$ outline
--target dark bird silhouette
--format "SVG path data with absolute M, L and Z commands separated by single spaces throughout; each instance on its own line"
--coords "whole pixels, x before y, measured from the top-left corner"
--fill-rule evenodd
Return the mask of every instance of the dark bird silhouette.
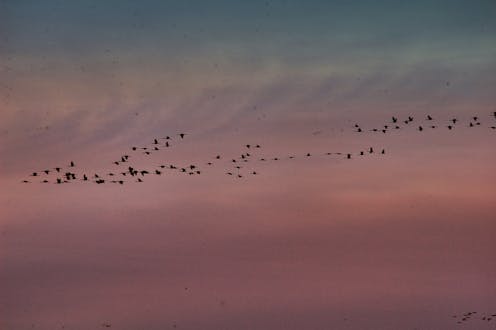
M 31 183 L 27 180 L 22 180 L 23 183 Z
M 48 175 L 50 171 L 48 170 L 44 170 L 44 173 Z
M 57 178 L 56 181 L 57 184 L 61 184 L 62 182 L 63 181 L 59 178 Z
M 155 170 L 155 174 L 160 175 L 161 175 L 162 172 L 158 170 Z
M 428 121 L 432 121 L 434 119 L 429 115 L 427 115 L 427 119 Z
M 214 158 L 219 159 L 222 157 L 219 155 L 218 155 Z
M 398 119 L 397 118 L 393 116 L 392 118 L 392 122 L 395 123 L 397 123 Z
M 137 147 L 132 147 L 133 152 L 134 151 L 137 150 Z
M 84 173 L 83 175 L 83 181 L 87 181 L 88 179 L 86 175 Z
M 418 129 L 419 131 L 423 131 L 423 127 L 421 126 L 419 126 Z
M 347 159 L 351 159 L 351 154 L 348 153 L 347 155 Z
M 261 146 L 257 144 L 255 147 L 256 148 L 261 148 Z
M 373 153 L 374 152 L 372 147 L 369 148 L 369 153 Z
M 182 140 L 186 134 L 185 133 L 181 133 L 179 134 L 178 134 L 181 138 Z
M 154 144 L 158 144 L 159 143 L 157 139 L 154 139 L 153 145 Z
M 306 156 L 309 157 L 312 155 L 309 153 L 307 153 Z
M 30 175 L 34 177 L 37 176 L 37 172 L 34 172 Z
M 385 149 L 382 149 L 381 154 L 385 154 Z
M 59 167 L 55 167 L 57 168 L 53 168 L 58 172 L 60 172 L 61 168 Z
M 450 130 L 452 130 L 453 127 L 450 125 L 449 125 L 446 127 Z
M 248 144 L 247 143 L 246 148 L 250 148 L 251 146 L 252 145 Z
M 458 120 L 455 118 L 454 117 L 451 121 L 454 123 L 452 124 L 456 124 Z
M 75 165 L 73 161 L 71 161 L 69 166 L 72 167 L 76 166 Z

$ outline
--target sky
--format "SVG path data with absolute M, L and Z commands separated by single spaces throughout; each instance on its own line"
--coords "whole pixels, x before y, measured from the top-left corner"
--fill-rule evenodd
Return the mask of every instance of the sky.
M 496 148 L 496 117 L 496 3 L 492 1 L 251 1 L 28 1 L 0 0 L 0 329 L 97 329 L 109 324 L 114 329 L 419 329 L 490 329 L 496 323 L 475 317 L 460 325 L 456 323 L 462 313 L 496 314 Z M 198 164 L 203 174 L 186 176 L 174 170 L 146 177 L 141 184 L 127 177 L 124 185 L 75 182 L 68 184 L 42 184 L 29 174 L 75 162 L 78 173 L 106 173 L 117 168 L 112 162 L 127 153 L 136 167 L 151 169 L 161 164 Z M 149 155 L 131 151 L 130 146 L 150 146 L 156 137 L 172 136 L 171 148 Z M 240 171 L 242 178 L 225 174 L 236 171 L 228 160 L 248 151 L 245 145 L 262 145 L 260 149 L 250 149 L 253 158 Z M 391 117 L 398 117 L 402 129 L 376 133 L 370 129 L 392 124 Z M 467 127 L 473 116 L 478 116 L 481 126 Z M 357 153 L 371 147 L 376 151 L 361 158 Z M 436 129 L 428 129 L 427 115 L 433 116 Z M 453 130 L 446 129 L 453 117 L 460 121 Z M 352 159 L 326 152 L 354 153 Z M 407 116 L 414 116 L 413 124 L 402 125 Z M 279 161 L 254 161 L 262 157 Z M 355 132 L 357 123 L 365 132 Z

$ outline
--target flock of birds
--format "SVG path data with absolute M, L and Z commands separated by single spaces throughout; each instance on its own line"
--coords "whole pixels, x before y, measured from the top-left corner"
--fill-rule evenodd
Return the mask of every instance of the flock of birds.
M 436 124 L 434 118 L 430 115 L 426 115 L 423 121 L 418 123 L 417 125 L 413 124 L 414 120 L 414 117 L 410 116 L 403 120 L 398 119 L 398 117 L 392 116 L 390 122 L 383 125 L 382 127 L 369 129 L 370 131 L 377 132 L 381 132 L 385 134 L 392 130 L 398 130 L 402 128 L 401 125 L 415 125 L 417 130 L 421 132 L 428 129 L 435 129 L 444 127 Z M 482 126 L 479 116 L 472 116 L 466 125 L 466 127 L 473 128 L 477 127 Z M 452 130 L 461 124 L 459 118 L 452 118 L 443 126 L 449 130 Z M 359 124 L 354 125 L 356 132 L 361 133 L 365 131 Z M 496 130 L 496 121 L 494 124 L 488 127 L 493 130 Z M 492 116 L 496 119 L 496 112 L 493 112 Z
M 217 154 L 210 160 L 201 164 L 189 164 L 185 165 L 171 164 L 162 164 L 154 168 L 137 168 L 131 164 L 131 160 L 138 152 L 148 156 L 170 147 L 175 140 L 182 140 L 186 137 L 187 133 L 180 133 L 175 136 L 167 136 L 153 139 L 152 145 L 142 146 L 132 146 L 128 153 L 122 155 L 112 163 L 117 166 L 117 170 L 104 173 L 76 172 L 77 167 L 74 161 L 70 161 L 66 167 L 58 166 L 31 173 L 30 178 L 22 180 L 23 183 L 30 183 L 37 179 L 42 183 L 51 183 L 60 184 L 76 182 L 91 182 L 97 184 L 109 183 L 122 185 L 129 182 L 143 182 L 147 176 L 162 176 L 166 170 L 179 172 L 189 176 L 204 174 L 204 166 L 209 167 L 217 165 L 226 165 L 225 159 L 229 164 L 225 170 L 225 175 L 237 178 L 242 178 L 249 175 L 259 175 L 258 171 L 252 169 L 246 172 L 245 163 L 264 162 L 276 162 L 284 159 L 309 158 L 316 155 L 308 153 L 299 156 L 291 155 L 280 157 L 262 157 L 259 152 L 262 147 L 258 144 L 246 144 L 242 153 L 234 158 Z M 391 130 L 398 130 L 407 125 L 414 125 L 414 118 L 410 116 L 400 121 L 398 117 L 392 116 L 390 121 L 379 128 L 373 128 L 369 131 L 387 133 Z M 364 150 L 353 152 L 324 152 L 324 156 L 336 156 L 347 159 L 373 154 L 383 155 L 387 152 L 384 148 L 376 149 L 369 147 Z M 416 130 L 421 132 L 427 129 L 435 129 L 440 127 L 431 115 L 427 116 L 417 124 Z M 478 127 L 483 125 L 478 116 L 473 116 L 465 126 L 470 127 Z M 446 125 L 447 130 L 452 130 L 461 125 L 461 121 L 453 117 Z M 362 133 L 366 130 L 359 124 L 354 124 L 355 132 Z M 490 128 L 496 131 L 496 113 L 495 111 L 492 115 L 495 122 Z
M 474 312 L 467 312 L 460 315 L 455 315 L 451 316 L 456 320 L 457 324 L 462 324 L 467 322 L 471 320 L 477 319 L 477 318 L 482 321 L 489 322 L 493 320 L 494 318 L 496 321 L 496 314 L 481 314 L 477 312 L 473 311 Z
M 112 163 L 117 166 L 118 170 L 105 173 L 76 173 L 77 166 L 74 161 L 70 161 L 66 167 L 60 167 L 48 168 L 40 171 L 34 172 L 29 176 L 32 178 L 40 178 L 42 183 L 50 183 L 61 184 L 75 182 L 92 182 L 98 184 L 112 183 L 121 185 L 127 182 L 144 182 L 146 176 L 160 176 L 164 174 L 166 170 L 179 172 L 189 176 L 204 174 L 203 166 L 210 167 L 218 165 L 227 165 L 225 175 L 237 178 L 242 178 L 248 175 L 257 175 L 260 173 L 255 170 L 250 170 L 246 173 L 242 171 L 246 167 L 245 163 L 264 162 L 275 162 L 287 159 L 295 159 L 299 157 L 309 158 L 316 155 L 309 153 L 300 156 L 294 155 L 290 155 L 282 157 L 263 157 L 258 153 L 262 148 L 260 144 L 248 144 L 244 145 L 244 151 L 240 155 L 233 158 L 218 154 L 212 157 L 212 159 L 201 164 L 189 164 L 185 165 L 171 164 L 162 164 L 154 168 L 137 168 L 131 164 L 132 157 L 137 153 L 141 153 L 148 156 L 167 148 L 171 146 L 173 139 L 170 135 L 163 138 L 154 138 L 151 145 L 139 147 L 135 146 L 131 147 L 129 154 L 124 154 Z M 326 156 L 336 155 L 346 159 L 351 159 L 355 156 L 363 156 L 376 153 L 383 155 L 386 153 L 385 149 L 380 149 L 376 151 L 373 147 L 355 153 L 347 152 L 325 152 Z M 30 183 L 33 179 L 24 179 L 22 183 Z M 180 139 L 184 139 L 185 133 L 178 134 Z

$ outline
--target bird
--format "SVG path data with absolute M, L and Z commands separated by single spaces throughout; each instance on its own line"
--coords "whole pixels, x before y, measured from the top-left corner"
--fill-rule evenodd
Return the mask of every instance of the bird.
M 419 126 L 418 129 L 419 131 L 423 131 L 423 127 L 421 126 Z
M 72 167 L 76 166 L 74 165 L 76 164 L 72 161 L 71 161 L 69 166 Z
M 392 118 L 392 122 L 395 123 L 397 123 L 398 119 L 397 118 L 393 116 Z
M 369 149 L 369 153 L 373 153 L 373 149 L 371 146 Z
M 178 134 L 181 138 L 182 140 L 186 134 L 185 133 L 181 133 L 179 134 Z
M 428 121 L 432 121 L 434 119 L 429 115 L 427 115 L 427 119 Z
M 385 149 L 382 149 L 381 154 L 385 154 Z

